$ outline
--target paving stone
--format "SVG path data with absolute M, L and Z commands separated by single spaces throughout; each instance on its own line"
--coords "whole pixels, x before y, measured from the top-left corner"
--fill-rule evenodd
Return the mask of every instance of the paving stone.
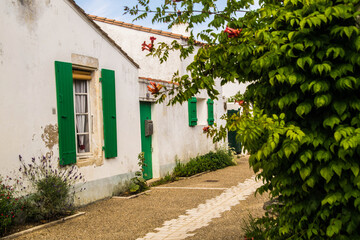
M 163 227 L 157 228 L 156 227 L 157 233 L 151 232 L 147 234 L 144 238 L 138 238 L 138 240 L 145 239 L 150 233 L 150 236 L 157 236 L 156 234 L 163 236 L 164 231 L 170 234 L 163 239 L 171 240 L 172 239 L 178 239 L 176 240 L 184 239 L 188 237 L 188 233 L 200 228 L 208 226 L 212 219 L 221 217 L 221 213 L 231 210 L 231 206 L 232 207 L 240 203 L 241 200 L 245 200 L 248 196 L 256 191 L 256 189 L 262 185 L 262 183 L 255 180 L 255 176 L 250 177 L 252 178 L 247 179 L 236 186 L 230 188 L 226 190 L 220 195 L 212 199 L 207 200 L 205 204 L 199 204 L 197 208 L 190 209 L 186 211 L 186 215 L 180 215 L 177 219 L 173 219 L 169 221 L 164 222 Z M 183 223 L 186 222 L 190 219 L 192 221 L 187 225 Z

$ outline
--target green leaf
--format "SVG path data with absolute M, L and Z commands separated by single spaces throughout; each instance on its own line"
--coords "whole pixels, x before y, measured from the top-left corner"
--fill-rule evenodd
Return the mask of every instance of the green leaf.
M 339 233 L 341 229 L 342 225 L 342 221 L 337 219 L 332 219 L 331 223 L 332 224 L 328 226 L 326 231 L 326 235 L 330 237 L 332 237 L 334 235 Z
M 292 86 L 297 82 L 297 78 L 295 74 L 293 74 L 289 76 L 288 80 L 291 86 Z
M 308 180 L 306 182 L 307 185 L 312 188 L 314 187 L 316 182 L 314 177 L 312 177 L 308 178 Z
M 357 36 L 354 41 L 354 45 L 356 46 L 357 51 L 359 51 L 360 49 L 360 36 Z
M 334 109 L 335 109 L 338 114 L 338 115 L 342 115 L 345 111 L 347 108 L 347 106 L 345 102 L 343 101 L 335 101 L 333 104 Z
M 296 32 L 294 31 L 290 32 L 289 31 L 288 38 L 290 42 L 294 36 Z
M 359 208 L 360 204 L 360 198 L 356 198 L 358 199 L 355 199 L 354 203 L 354 207 L 358 208 L 360 210 Z
M 339 192 L 335 192 L 337 193 L 331 193 L 326 196 L 322 201 L 321 204 L 323 205 L 328 204 L 332 205 L 337 202 L 340 202 L 342 198 L 342 194 Z M 328 214 L 327 216 L 329 216 Z
M 309 63 L 308 64 L 311 68 L 313 60 L 309 57 L 301 57 L 303 58 L 298 58 L 297 63 L 298 66 L 304 70 L 305 70 L 304 67 L 305 67 L 305 63 Z
M 342 134 L 340 132 L 336 131 L 334 134 L 334 139 L 335 137 L 336 142 L 339 142 L 342 137 Z
M 305 154 L 302 154 L 300 157 L 300 159 L 305 165 L 309 159 Z
M 343 162 L 337 163 L 331 162 L 330 165 L 332 170 L 340 177 L 342 172 L 342 170 L 344 166 Z
M 304 179 L 309 176 L 311 172 L 311 168 L 308 166 L 306 167 L 304 167 L 300 169 L 300 175 L 302 179 L 302 180 L 306 180 Z
M 329 167 L 325 167 L 320 170 L 320 175 L 326 180 L 327 184 L 331 179 L 334 173 L 333 172 Z
M 352 167 L 351 165 L 351 170 L 353 173 L 355 177 L 357 177 L 359 173 L 359 165 L 357 163 L 353 163 Z
M 312 107 L 312 105 L 311 104 L 307 102 L 302 102 L 304 103 L 299 104 L 297 108 L 296 107 L 296 112 L 299 116 L 303 116 L 304 114 L 306 115 L 311 111 Z
M 290 148 L 285 148 L 284 151 L 287 158 L 289 158 L 289 157 L 291 153 L 292 152 Z
M 323 121 L 323 125 L 324 127 L 329 126 L 332 130 L 334 126 L 339 124 L 341 121 L 337 116 L 333 115 L 327 118 Z
M 324 95 L 319 95 L 315 97 L 314 102 L 315 106 L 319 108 L 325 106 L 329 104 L 331 100 L 331 96 L 330 94 L 326 94 Z

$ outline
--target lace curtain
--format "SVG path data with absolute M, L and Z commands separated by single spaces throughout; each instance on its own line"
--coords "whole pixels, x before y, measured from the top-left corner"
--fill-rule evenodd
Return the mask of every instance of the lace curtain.
M 83 133 L 88 132 L 87 125 L 87 111 L 88 113 L 87 104 L 87 99 L 88 99 L 86 94 L 87 92 L 87 81 L 75 81 L 75 96 L 76 118 L 76 124 L 78 143 L 78 153 L 82 153 L 86 152 L 86 149 L 89 149 L 89 144 L 86 140 L 87 135 L 81 133 Z

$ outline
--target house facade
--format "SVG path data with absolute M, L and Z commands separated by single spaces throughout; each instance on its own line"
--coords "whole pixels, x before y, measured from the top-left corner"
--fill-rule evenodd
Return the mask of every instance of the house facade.
M 121 179 L 128 179 L 138 170 L 137 157 L 141 150 L 141 140 L 138 94 L 139 90 L 138 77 L 138 64 L 97 26 L 72 0 L 42 1 L 12 0 L 0 3 L 0 28 L 4 34 L 0 35 L 0 81 L 2 85 L 0 89 L 0 151 L 2 155 L 0 159 L 0 175 L 5 176 L 19 168 L 18 155 L 30 163 L 32 157 L 48 156 L 59 160 L 60 165 L 78 164 L 81 173 L 86 177 L 85 191 L 81 193 L 79 204 L 85 204 L 111 195 Z
M 171 80 L 174 73 L 178 71 L 180 76 L 187 73 L 186 68 L 193 60 L 194 54 L 183 60 L 179 59 L 179 52 L 170 52 L 168 60 L 162 63 L 156 58 L 151 56 L 147 56 L 149 52 L 142 50 L 142 44 L 146 41 L 147 45 L 152 37 L 157 38 L 154 42 L 155 47 L 160 42 L 170 43 L 176 41 L 183 45 L 187 44 L 187 34 L 185 25 L 178 25 L 170 32 L 153 29 L 92 15 L 89 15 L 118 45 L 127 50 L 128 54 L 140 65 L 139 74 L 139 96 L 141 115 L 148 114 L 153 122 L 153 135 L 146 137 L 144 135 L 144 127 L 142 130 L 142 149 L 145 154 L 145 158 L 150 156 L 151 160 L 146 163 L 153 167 L 149 170 L 152 178 L 162 177 L 173 169 L 175 165 L 175 160 L 186 161 L 200 154 L 204 154 L 219 147 L 221 144 L 213 144 L 212 139 L 207 137 L 203 132 L 203 128 L 214 123 L 225 123 L 220 118 L 226 111 L 224 106 L 225 102 L 222 97 L 220 83 L 217 81 L 217 88 L 220 92 L 220 96 L 218 100 L 211 100 L 204 91 L 199 93 L 187 103 L 168 106 L 166 101 L 161 104 L 156 104 L 155 99 L 147 89 L 150 82 L 165 85 L 171 88 Z M 146 121 L 146 117 L 142 117 L 142 121 Z M 196 51 L 201 47 L 197 46 Z
M 18 155 L 21 155 L 26 162 L 31 163 L 31 159 L 46 156 L 55 160 L 57 168 L 76 164 L 87 182 L 80 187 L 87 189 L 78 195 L 77 205 L 86 204 L 112 195 L 125 180 L 129 180 L 139 168 L 138 163 L 138 154 L 144 151 L 147 165 L 144 173 L 147 179 L 162 177 L 173 169 L 176 159 L 184 161 L 199 154 L 204 154 L 218 147 L 202 131 L 203 127 L 222 121 L 218 118 L 225 112 L 223 99 L 211 101 L 205 93 L 201 93 L 187 103 L 181 105 L 169 106 L 165 104 L 155 104 L 155 99 L 146 88 L 150 82 L 171 85 L 170 80 L 175 70 L 184 73 L 191 59 L 181 61 L 178 56 L 171 54 L 169 63 L 160 64 L 157 59 L 150 59 L 141 49 L 141 44 L 151 36 L 155 36 L 160 41 L 170 42 L 176 39 L 186 45 L 186 38 L 182 35 L 154 30 L 147 32 L 140 29 L 126 28 L 108 24 L 122 30 L 112 32 L 99 25 L 71 0 L 44 1 L 12 0 L 0 4 L 0 27 L 3 31 L 0 37 L 0 117 L 0 150 L 2 154 L 0 161 L 0 175 L 6 176 L 16 172 L 19 167 Z M 126 38 L 131 40 L 123 44 L 118 38 Z

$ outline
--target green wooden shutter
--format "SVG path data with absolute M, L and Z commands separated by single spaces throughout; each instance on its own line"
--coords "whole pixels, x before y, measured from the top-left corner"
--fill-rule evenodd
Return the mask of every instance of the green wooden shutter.
M 57 92 L 58 129 L 59 135 L 59 151 L 60 165 L 64 165 L 76 163 L 76 152 L 75 129 L 74 106 L 73 87 L 72 68 L 72 64 L 68 63 L 55 61 L 56 90 Z
M 116 95 L 115 88 L 115 73 L 113 70 L 101 69 L 102 94 L 103 110 L 104 134 L 104 142 L 105 158 L 113 158 L 117 156 L 117 137 L 116 114 L 116 98 L 115 93 Z
M 207 103 L 208 109 L 208 120 L 207 118 L 208 124 L 209 126 L 214 124 L 214 105 L 213 107 L 214 103 L 213 100 L 209 99 L 208 99 Z
M 188 106 L 189 126 L 196 126 L 197 124 L 197 107 L 196 109 L 197 99 L 194 97 L 192 97 L 192 98 L 188 100 Z

